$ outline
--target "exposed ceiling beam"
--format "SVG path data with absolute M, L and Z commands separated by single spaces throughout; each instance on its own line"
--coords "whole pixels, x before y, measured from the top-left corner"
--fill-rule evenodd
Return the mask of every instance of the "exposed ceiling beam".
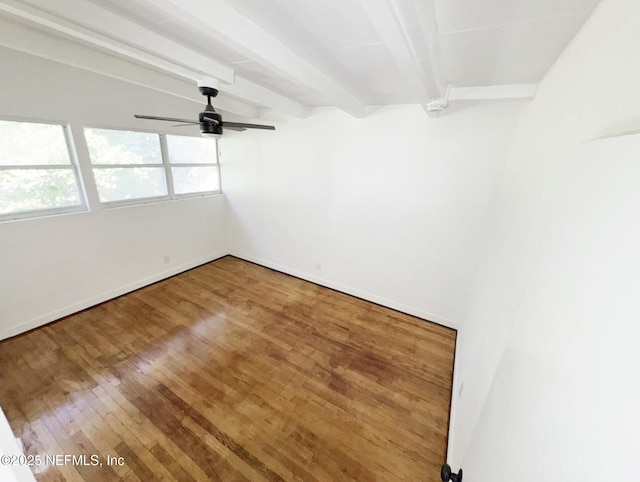
M 61 11 L 70 21 L 13 0 L 0 0 L 0 10 L 45 28 L 74 39 L 112 52 L 184 77 L 209 75 L 227 83 L 234 82 L 234 72 L 232 68 L 197 53 L 152 31 L 142 28 L 138 25 L 105 9 L 81 0 L 47 0 L 44 4 L 48 10 Z M 153 46 L 154 52 L 163 52 L 161 57 L 131 46 L 132 45 Z M 86 28 L 82 26 L 88 18 L 91 23 Z M 103 35 L 101 32 L 109 32 L 109 36 Z M 195 70 L 194 65 L 199 66 Z
M 95 73 L 167 94 L 202 105 L 204 100 L 197 90 L 194 82 L 171 76 L 74 42 L 61 37 L 55 37 L 41 31 L 35 30 L 0 16 L 0 45 L 15 50 Z M 216 107 L 222 110 L 249 118 L 258 118 L 261 109 L 221 94 L 216 99 Z
M 360 0 L 361 5 L 365 11 L 395 60 L 399 69 L 398 73 L 403 82 L 409 82 L 414 92 L 424 101 L 420 102 L 430 115 L 434 105 L 446 104 L 447 85 L 442 64 L 439 41 L 434 9 L 432 0 Z
M 333 105 L 357 117 L 364 116 L 364 103 L 345 87 L 325 73 L 294 53 L 286 46 L 262 28 L 221 0 L 209 0 L 205 2 L 197 0 L 146 0 L 155 8 L 159 8 L 175 18 L 184 21 L 202 33 L 238 52 L 276 74 L 299 84 L 310 88 L 328 97 Z
M 133 22 L 127 20 L 103 8 L 81 0 L 42 0 L 43 5 L 49 10 L 59 11 L 73 22 L 47 12 L 10 0 L 0 0 L 0 11 L 33 25 L 81 43 L 180 77 L 195 82 L 204 77 L 214 77 L 227 83 L 235 82 L 232 87 L 223 89 L 231 96 L 260 106 L 277 109 L 298 117 L 305 117 L 310 109 L 306 106 L 292 100 L 285 96 L 255 84 L 245 79 L 236 79 L 231 68 L 187 48 Z M 145 45 L 144 51 L 131 45 Z M 98 32 L 109 31 L 109 36 Z

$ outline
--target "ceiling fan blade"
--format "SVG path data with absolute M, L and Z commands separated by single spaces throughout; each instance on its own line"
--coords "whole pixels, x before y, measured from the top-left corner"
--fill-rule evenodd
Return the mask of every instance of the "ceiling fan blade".
M 178 124 L 172 125 L 172 127 L 176 127 L 191 126 L 195 125 L 195 123 L 190 123 L 186 124 Z
M 253 124 L 233 122 L 229 122 L 223 121 L 221 126 L 224 128 L 239 128 L 246 129 L 251 128 L 256 129 L 275 130 L 275 126 L 257 124 Z
M 182 123 L 199 125 L 200 123 L 201 122 L 185 119 L 165 117 L 150 116 L 144 115 L 134 115 L 134 117 L 139 119 L 156 120 L 176 122 Z
M 224 130 L 225 129 L 236 131 L 245 131 L 246 129 L 247 128 L 234 127 L 230 127 L 225 124 L 224 126 Z

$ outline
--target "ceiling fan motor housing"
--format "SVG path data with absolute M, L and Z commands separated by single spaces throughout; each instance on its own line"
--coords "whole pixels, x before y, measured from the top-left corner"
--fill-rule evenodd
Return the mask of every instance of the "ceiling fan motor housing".
M 207 106 L 204 111 L 199 114 L 200 128 L 202 135 L 214 136 L 218 135 L 222 135 L 223 131 L 222 124 L 222 116 Z M 219 122 L 213 122 L 206 118 L 212 118 L 217 120 Z

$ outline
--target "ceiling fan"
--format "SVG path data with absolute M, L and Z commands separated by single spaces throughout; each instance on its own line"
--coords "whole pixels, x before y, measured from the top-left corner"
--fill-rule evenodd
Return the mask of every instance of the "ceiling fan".
M 199 121 L 177 118 L 142 115 L 134 115 L 135 118 L 142 119 L 167 121 L 181 123 L 173 127 L 182 126 L 199 125 L 202 135 L 206 137 L 218 137 L 222 135 L 224 129 L 228 129 L 238 131 L 243 131 L 247 129 L 256 129 L 275 130 L 275 126 L 223 121 L 222 116 L 214 110 L 211 104 L 211 98 L 216 97 L 219 92 L 217 88 L 206 86 L 197 87 L 202 94 L 207 97 L 207 104 L 204 109 L 199 115 Z

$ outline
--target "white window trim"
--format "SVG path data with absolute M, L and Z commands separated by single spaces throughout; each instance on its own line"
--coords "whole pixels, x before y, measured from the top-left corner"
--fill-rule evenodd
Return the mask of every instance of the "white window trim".
M 8 213 L 0 214 L 0 222 L 3 222 L 68 214 L 88 212 L 89 211 L 84 183 L 81 175 L 80 175 L 79 162 L 72 136 L 70 122 L 47 119 L 39 119 L 11 116 L 0 116 L 0 120 L 14 122 L 37 124 L 53 125 L 62 127 L 64 137 L 70 162 L 69 166 L 65 165 L 16 165 L 0 166 L 0 170 L 29 170 L 40 169 L 44 170 L 65 169 L 71 169 L 75 179 L 78 192 L 79 204 L 71 206 L 58 207 L 20 211 Z

